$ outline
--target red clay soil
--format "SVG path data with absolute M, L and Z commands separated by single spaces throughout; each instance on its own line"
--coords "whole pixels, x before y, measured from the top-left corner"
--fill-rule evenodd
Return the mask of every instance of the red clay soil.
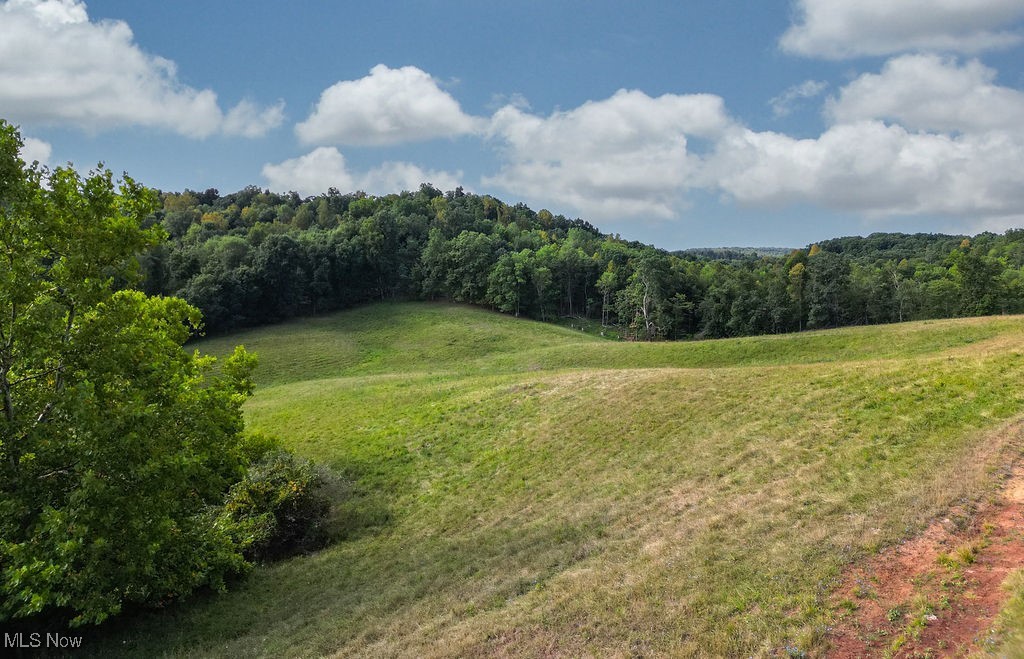
M 904 657 L 957 657 L 979 650 L 1008 594 L 1000 587 L 1009 572 L 1024 566 L 1024 468 L 1018 466 L 1006 483 L 998 500 L 979 509 L 964 529 L 949 519 L 937 521 L 918 537 L 885 550 L 863 564 L 852 567 L 831 602 L 842 617 L 829 637 L 831 646 L 826 656 L 840 659 L 883 656 Z

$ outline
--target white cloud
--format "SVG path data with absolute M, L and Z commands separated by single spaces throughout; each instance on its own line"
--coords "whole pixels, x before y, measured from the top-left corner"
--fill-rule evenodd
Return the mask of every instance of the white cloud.
M 461 170 L 454 173 L 437 170 L 424 170 L 414 164 L 406 162 L 387 162 L 371 170 L 361 177 L 361 184 L 358 188 L 370 193 L 380 195 L 409 190 L 417 191 L 422 183 L 430 183 L 436 188 L 443 191 L 452 190 L 462 185 L 463 174 Z
M 779 133 L 738 130 L 719 144 L 705 171 L 707 185 L 724 191 L 742 204 L 756 206 L 779 206 L 794 203 L 811 203 L 835 210 L 855 211 L 872 218 L 890 215 L 940 214 L 970 217 L 1018 214 L 1024 199 L 1024 136 L 998 132 L 956 136 L 917 132 L 873 120 L 833 126 L 816 139 L 796 139 Z
M 19 155 L 26 163 L 30 164 L 34 161 L 38 161 L 41 165 L 47 165 L 52 154 L 52 146 L 47 142 L 34 138 L 28 137 L 24 137 L 22 147 Z
M 308 154 L 276 164 L 265 164 L 262 169 L 262 174 L 267 180 L 271 188 L 282 192 L 294 190 L 303 196 L 313 195 L 323 193 L 332 187 L 342 191 L 351 191 L 355 189 L 355 180 L 348 171 L 344 157 L 336 147 L 319 147 Z
M 821 81 L 807 80 L 786 90 L 781 94 L 771 99 L 769 103 L 776 118 L 787 116 L 793 112 L 795 106 L 798 102 L 816 97 L 828 87 L 828 83 Z
M 436 80 L 421 69 L 411 66 L 394 69 L 380 63 L 371 69 L 369 75 L 357 80 L 338 82 L 324 91 L 310 116 L 295 127 L 300 140 L 305 144 L 385 145 L 427 140 L 442 137 L 451 137 L 479 132 L 483 121 L 464 113 L 456 100 L 440 88 Z
M 879 76 L 862 76 L 843 89 L 828 105 L 833 122 L 818 138 L 798 139 L 782 133 L 754 131 L 730 119 L 719 97 L 702 95 L 650 97 L 637 91 L 620 91 L 610 98 L 543 117 L 507 105 L 494 115 L 490 131 L 504 164 L 495 176 L 483 178 L 483 184 L 498 186 L 538 204 L 567 207 L 596 220 L 678 217 L 687 206 L 687 195 L 697 191 L 719 194 L 751 208 L 806 204 L 878 218 L 905 215 L 945 215 L 963 223 L 1004 222 L 1024 209 L 1024 119 L 1018 91 L 993 85 L 993 72 L 973 62 L 963 66 L 933 56 L 906 56 L 890 62 Z M 819 94 L 820 85 L 813 83 L 795 87 L 792 96 Z
M 838 97 L 828 100 L 826 113 L 834 123 L 850 123 L 862 120 L 881 119 L 894 121 L 912 130 L 975 132 L 1000 129 L 1024 132 L 1024 92 L 994 84 L 996 72 L 973 59 L 960 67 L 955 60 L 932 55 L 906 55 L 889 60 L 879 74 L 864 74 L 842 89 Z
M 494 114 L 489 134 L 503 145 L 504 166 L 496 176 L 485 178 L 483 183 L 500 187 L 538 202 L 560 201 L 595 219 L 642 215 L 667 218 L 675 215 L 688 182 L 693 179 L 700 160 L 688 150 L 689 137 L 714 140 L 730 126 L 721 97 L 710 95 L 665 95 L 654 99 L 639 91 L 621 90 L 607 100 L 588 102 L 578 108 L 544 117 L 529 114 L 515 106 L 506 106 Z
M 452 173 L 433 170 L 424 170 L 414 164 L 405 162 L 387 162 L 363 174 L 355 174 L 349 170 L 343 154 L 335 147 L 320 147 L 305 155 L 276 164 L 265 164 L 261 170 L 271 188 L 282 192 L 294 190 L 304 197 L 323 193 L 332 187 L 344 192 L 359 190 L 381 195 L 407 190 L 418 190 L 421 183 L 429 182 L 441 190 L 449 190 L 459 187 L 463 172 Z
M 668 94 L 655 99 L 639 91 L 622 90 L 608 98 L 544 116 L 531 113 L 523 102 L 505 106 L 493 114 L 485 133 L 496 147 L 502 164 L 497 174 L 482 179 L 483 185 L 500 187 L 535 204 L 566 208 L 594 220 L 665 219 L 678 217 L 688 205 L 687 196 L 695 191 L 718 194 L 748 207 L 771 207 L 806 204 L 878 218 L 906 215 L 943 215 L 966 227 L 1009 225 L 1024 207 L 1024 115 L 1020 91 L 995 85 L 995 72 L 974 61 L 963 63 L 930 55 L 907 55 L 890 60 L 879 73 L 857 77 L 826 103 L 831 125 L 815 139 L 797 139 L 781 133 L 753 131 L 730 118 L 720 96 Z M 299 158 L 264 166 L 263 173 L 273 188 L 315 195 L 331 187 L 382 194 L 416 188 L 424 181 L 447 190 L 459 185 L 462 172 L 427 171 L 412 163 L 390 162 L 365 172 L 352 172 L 337 147 L 320 147 Z M 821 93 L 824 84 L 810 81 L 785 92 L 779 99 L 807 98 Z
M 1024 4 L 1017 0 L 797 0 L 796 5 L 800 21 L 782 36 L 780 43 L 784 50 L 797 54 L 837 59 L 868 55 L 880 55 L 925 50 L 970 53 L 1013 45 L 1021 42 L 1020 26 L 1016 24 L 1024 15 Z
M 225 116 L 212 89 L 197 90 L 179 82 L 174 62 L 144 52 L 135 43 L 131 28 L 122 21 L 90 22 L 85 4 L 77 0 L 11 0 L 0 5 L 0 105 L 8 118 L 26 122 L 74 125 L 91 131 L 121 126 L 138 125 L 170 130 L 189 137 L 201 138 L 220 132 L 258 137 L 283 121 L 281 105 L 262 111 L 245 100 Z
M 78 23 L 87 22 L 88 18 L 85 5 L 81 2 L 54 0 L 10 0 L 6 3 L 11 10 L 26 10 L 35 13 L 40 23 L 50 26 L 55 26 Z
M 225 115 L 222 130 L 226 135 L 238 135 L 250 138 L 261 137 L 284 121 L 284 101 L 279 101 L 276 105 L 265 108 L 261 108 L 251 101 L 244 99 Z
M 798 139 L 782 134 L 737 127 L 716 144 L 714 155 L 703 161 L 703 185 L 750 206 L 781 206 L 794 203 L 809 203 L 833 210 L 851 211 L 874 218 L 901 215 L 946 215 L 970 226 L 1008 221 L 1024 209 L 1024 92 L 995 85 L 996 72 L 973 59 L 961 65 L 956 59 L 932 54 L 898 56 L 886 62 L 879 73 L 858 76 L 825 103 L 825 113 L 831 125 L 816 139 Z

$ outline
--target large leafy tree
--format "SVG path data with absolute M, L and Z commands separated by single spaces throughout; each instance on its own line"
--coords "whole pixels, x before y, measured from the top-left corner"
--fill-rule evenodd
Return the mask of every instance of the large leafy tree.
M 984 250 L 976 246 L 972 247 L 969 240 L 965 239 L 959 248 L 951 252 L 949 259 L 951 263 L 950 270 L 960 294 L 960 314 L 966 316 L 975 316 L 995 313 L 999 309 L 1002 290 L 1000 275 L 1006 267 L 984 254 Z
M 826 251 L 816 251 L 812 248 L 807 264 L 807 281 L 804 293 L 804 298 L 807 304 L 808 326 L 813 328 L 834 327 L 844 324 L 850 308 L 850 262 L 839 254 Z
M 15 128 L 0 120 L 0 619 L 56 610 L 69 612 L 73 623 L 96 622 L 120 610 L 124 603 L 156 601 L 208 584 L 218 586 L 226 574 L 245 565 L 231 528 L 214 522 L 226 490 L 244 476 L 246 466 L 240 405 L 250 390 L 251 359 L 240 349 L 211 376 L 212 359 L 185 352 L 182 346 L 201 321 L 197 310 L 178 298 L 149 297 L 128 287 L 139 272 L 136 255 L 164 238 L 158 225 L 144 229 L 143 220 L 156 207 L 154 194 L 127 177 L 117 185 L 108 171 L 98 170 L 84 176 L 69 168 L 48 169 L 26 164 L 19 158 L 21 139 Z
M 618 292 L 617 311 L 619 318 L 623 320 L 629 319 L 629 327 L 634 337 L 645 340 L 652 340 L 664 337 L 668 324 L 667 310 L 670 306 L 670 299 L 667 293 L 668 258 L 652 249 L 645 249 L 633 263 L 633 272 L 624 288 Z

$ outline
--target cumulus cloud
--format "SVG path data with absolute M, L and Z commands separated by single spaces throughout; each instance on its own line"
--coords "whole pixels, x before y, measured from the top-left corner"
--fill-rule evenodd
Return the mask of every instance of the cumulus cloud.
M 650 97 L 638 91 L 620 91 L 610 98 L 544 117 L 508 105 L 493 116 L 490 133 L 504 162 L 498 174 L 482 180 L 538 203 L 567 206 L 594 219 L 669 218 L 680 216 L 692 191 L 717 194 L 749 207 L 778 207 L 803 203 L 877 218 L 902 215 L 946 215 L 967 223 L 1008 221 L 1024 208 L 1024 107 L 1021 92 L 994 84 L 994 72 L 973 61 L 964 64 L 934 56 L 910 55 L 891 60 L 880 73 L 857 77 L 826 104 L 830 125 L 816 138 L 798 139 L 778 132 L 755 131 L 731 119 L 720 97 L 700 95 Z M 794 98 L 819 94 L 822 86 L 812 81 L 783 94 Z
M 52 146 L 47 142 L 34 138 L 28 137 L 24 137 L 22 147 L 19 155 L 25 162 L 30 164 L 36 160 L 43 165 L 47 165 L 52 154 Z
M 415 164 L 404 162 L 388 162 L 361 174 L 351 172 L 342 153 L 335 147 L 319 147 L 308 154 L 276 164 L 264 164 L 262 173 L 272 189 L 284 192 L 293 190 L 303 196 L 322 194 L 332 187 L 344 192 L 360 190 L 375 194 L 386 194 L 406 190 L 417 190 L 421 183 L 428 182 L 443 190 L 459 187 L 463 172 L 452 173 L 433 170 L 424 170 Z
M 156 127 L 199 139 L 219 132 L 253 137 L 261 135 L 283 122 L 282 105 L 261 109 L 246 100 L 224 115 L 212 90 L 199 90 L 180 83 L 174 62 L 142 51 L 135 42 L 130 27 L 122 21 L 90 22 L 85 4 L 77 0 L 10 0 L 0 5 L 0 105 L 8 117 L 16 120 L 74 125 L 91 131 L 129 125 Z
M 893 121 L 913 130 L 956 132 L 975 132 L 991 130 L 1024 130 L 1024 92 L 994 84 L 996 71 L 973 59 L 960 66 L 954 59 L 931 55 L 907 55 L 888 60 L 880 73 L 862 75 L 842 89 L 838 97 L 829 100 L 825 111 L 834 123 L 850 123 L 867 119 L 881 119 Z
M 276 104 L 265 109 L 248 100 L 244 99 L 225 115 L 222 127 L 223 132 L 228 135 L 238 135 L 250 138 L 260 137 L 280 125 L 284 120 L 284 102 L 280 101 Z
M 356 189 L 355 180 L 348 171 L 344 157 L 336 147 L 319 147 L 308 154 L 276 164 L 265 164 L 262 169 L 262 174 L 272 189 L 280 191 L 295 191 L 304 197 L 322 193 L 333 187 L 339 190 L 350 191 Z
M 466 188 L 462 182 L 463 174 L 461 170 L 453 173 L 439 170 L 425 170 L 414 164 L 406 162 L 386 162 L 381 165 L 368 171 L 361 179 L 360 189 L 375 194 L 385 194 L 408 190 L 416 191 L 422 183 L 429 183 L 439 190 L 453 190 L 461 185 Z
M 482 126 L 482 121 L 463 112 L 458 102 L 440 87 L 434 78 L 419 68 L 411 66 L 393 69 L 381 64 L 372 68 L 368 76 L 355 80 L 338 82 L 324 91 L 310 116 L 296 126 L 296 135 L 305 144 L 384 145 L 421 141 L 442 137 L 451 137 L 478 132 Z
M 779 206 L 792 203 L 813 203 L 830 209 L 855 211 L 870 217 L 917 214 L 942 214 L 966 216 L 999 216 L 1017 213 L 1023 204 L 1024 138 L 1006 133 L 955 136 L 911 131 L 875 120 L 833 126 L 816 139 L 796 139 L 779 133 L 738 130 L 720 143 L 705 170 L 708 182 L 743 204 L 755 206 Z
M 482 181 L 540 201 L 558 200 L 596 219 L 643 215 L 664 218 L 675 216 L 688 182 L 694 179 L 700 161 L 689 148 L 691 138 L 715 140 L 731 125 L 721 98 L 713 95 L 665 95 L 653 98 L 639 91 L 621 90 L 606 100 L 588 102 L 573 110 L 554 113 L 547 117 L 533 115 L 512 104 L 501 109 L 493 116 L 488 134 L 501 145 L 500 150 L 505 163 L 498 174 Z
M 769 103 L 776 118 L 787 116 L 793 112 L 794 108 L 799 102 L 816 97 L 826 90 L 829 84 L 822 81 L 807 80 L 786 90 L 781 94 L 771 99 Z
M 880 72 L 860 75 L 827 101 L 825 113 L 831 125 L 816 139 L 797 139 L 782 134 L 738 128 L 717 144 L 714 155 L 704 163 L 705 182 L 746 205 L 782 205 L 796 202 L 817 204 L 827 208 L 858 212 L 869 217 L 919 214 L 957 216 L 970 223 L 1001 223 L 1019 214 L 1024 204 L 1024 92 L 994 84 L 996 72 L 973 59 L 961 65 L 956 59 L 927 54 L 898 56 L 885 63 Z
M 799 21 L 781 37 L 780 44 L 785 51 L 802 55 L 838 59 L 867 55 L 881 55 L 924 50 L 970 53 L 1009 46 L 1022 42 L 1018 21 L 1024 16 L 1024 5 L 1018 0 L 859 0 L 796 0 Z

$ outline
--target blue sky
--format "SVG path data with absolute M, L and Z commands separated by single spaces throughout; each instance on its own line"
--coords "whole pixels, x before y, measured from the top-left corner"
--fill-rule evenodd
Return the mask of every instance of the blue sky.
M 803 245 L 827 237 L 885 231 L 978 232 L 1024 225 L 1024 3 L 1019 0 L 722 0 L 718 2 L 480 1 L 342 3 L 324 0 L 154 3 L 122 0 L 10 0 L 0 3 L 0 115 L 22 127 L 26 158 L 86 168 L 99 161 L 156 188 L 234 191 L 249 184 L 312 195 L 331 187 L 384 194 L 430 181 L 589 220 L 603 230 L 663 247 Z

